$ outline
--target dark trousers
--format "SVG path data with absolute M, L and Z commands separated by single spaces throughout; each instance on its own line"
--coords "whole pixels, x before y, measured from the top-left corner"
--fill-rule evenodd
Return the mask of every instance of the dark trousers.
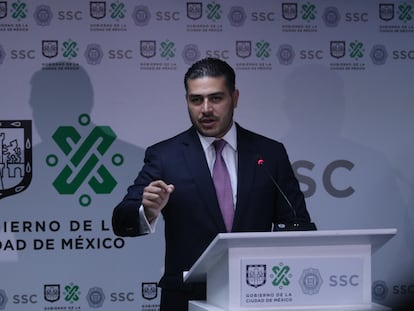
M 206 288 L 205 284 L 194 284 L 191 289 L 180 290 L 168 289 L 162 289 L 161 296 L 160 311 L 188 311 L 188 302 L 191 300 L 206 300 Z

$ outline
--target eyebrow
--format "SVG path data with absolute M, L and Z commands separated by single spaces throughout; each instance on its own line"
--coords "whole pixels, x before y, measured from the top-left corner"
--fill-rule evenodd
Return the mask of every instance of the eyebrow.
M 216 92 L 204 95 L 202 94 L 191 94 L 191 93 L 187 96 L 190 97 L 208 97 L 220 95 L 225 95 L 225 92 L 219 91 L 220 92 Z

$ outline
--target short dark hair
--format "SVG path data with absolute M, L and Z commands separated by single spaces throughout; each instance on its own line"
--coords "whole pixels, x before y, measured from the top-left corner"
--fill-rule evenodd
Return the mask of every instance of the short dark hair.
M 235 89 L 235 74 L 234 70 L 228 63 L 217 58 L 208 57 L 200 60 L 196 62 L 189 68 L 184 77 L 184 83 L 186 94 L 188 94 L 188 80 L 196 79 L 203 77 L 219 77 L 224 76 L 226 83 L 226 85 L 231 95 Z

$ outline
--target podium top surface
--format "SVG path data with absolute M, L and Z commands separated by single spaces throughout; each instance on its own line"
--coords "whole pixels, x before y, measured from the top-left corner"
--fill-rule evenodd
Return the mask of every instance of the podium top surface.
M 221 233 L 217 235 L 193 266 L 184 276 L 184 281 L 192 282 L 200 280 L 200 276 L 204 274 L 215 264 L 216 260 L 230 248 L 280 247 L 296 246 L 347 245 L 371 245 L 373 252 L 379 248 L 397 233 L 397 229 L 393 228 L 387 228 L 385 229 L 368 229 L 346 230 L 329 230 L 307 231 L 266 232 Z

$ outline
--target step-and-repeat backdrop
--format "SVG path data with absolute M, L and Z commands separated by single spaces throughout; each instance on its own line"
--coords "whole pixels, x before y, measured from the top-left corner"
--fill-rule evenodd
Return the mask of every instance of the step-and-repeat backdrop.
M 391 306 L 414 295 L 414 214 L 413 207 L 414 107 L 413 103 L 414 75 L 414 5 L 412 1 L 281 1 L 277 0 L 245 1 L 138 1 L 126 0 L 102 1 L 0 0 L 0 310 L 158 310 L 160 293 L 155 284 L 163 272 L 163 223 L 159 223 L 156 234 L 138 238 L 118 238 L 111 231 L 111 213 L 140 169 L 146 147 L 190 127 L 184 96 L 183 76 L 189 65 L 206 56 L 220 57 L 234 66 L 241 95 L 235 118 L 242 126 L 283 142 L 286 146 L 314 221 L 323 229 L 398 228 L 398 234 L 373 256 L 372 298 L 376 302 Z M 322 287 L 362 286 L 354 276 L 343 274 L 339 271 L 323 281 Z

